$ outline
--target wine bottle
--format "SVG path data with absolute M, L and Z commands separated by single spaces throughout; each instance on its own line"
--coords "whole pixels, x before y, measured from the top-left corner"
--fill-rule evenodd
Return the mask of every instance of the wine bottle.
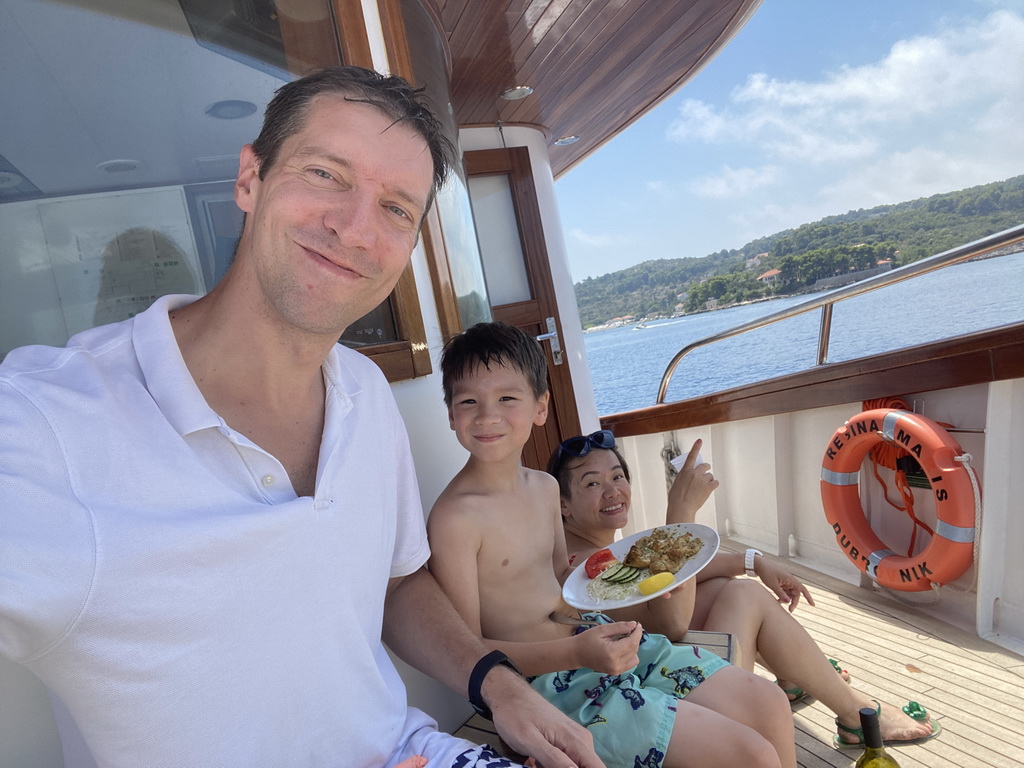
M 856 768 L 899 768 L 897 761 L 887 753 L 883 745 L 878 718 L 878 711 L 872 708 L 862 708 L 859 713 L 865 746 L 865 750 L 856 763 Z

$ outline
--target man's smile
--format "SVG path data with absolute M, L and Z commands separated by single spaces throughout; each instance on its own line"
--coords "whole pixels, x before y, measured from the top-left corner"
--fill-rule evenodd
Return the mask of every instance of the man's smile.
M 336 257 L 329 256 L 325 251 L 328 250 L 302 245 L 300 242 L 299 247 L 308 254 L 314 261 L 336 273 L 349 279 L 356 278 L 362 278 L 367 276 L 360 271 L 347 264 L 343 263 Z

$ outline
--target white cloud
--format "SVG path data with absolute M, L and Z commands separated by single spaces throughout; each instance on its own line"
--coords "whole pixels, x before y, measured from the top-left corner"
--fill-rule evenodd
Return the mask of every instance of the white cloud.
M 1013 9 L 1024 14 L 1024 0 L 975 0 L 979 5 L 991 7 L 999 9 Z
M 724 199 L 745 197 L 754 190 L 770 186 L 775 183 L 779 175 L 779 167 L 772 165 L 766 165 L 759 168 L 744 168 L 734 169 L 726 165 L 716 174 L 696 179 L 690 184 L 691 191 L 699 197 Z
M 728 118 L 723 115 L 716 114 L 713 106 L 694 99 L 684 99 L 679 108 L 679 117 L 669 128 L 669 138 L 676 141 L 683 142 L 693 139 L 698 139 L 711 144 L 724 138 L 732 139 L 736 138 L 736 133 Z
M 629 173 L 617 166 L 592 175 L 581 190 L 580 229 L 569 232 L 570 259 L 588 274 L 599 274 L 645 258 L 702 255 L 849 210 L 905 201 L 1024 174 L 1024 0 L 991 0 L 1000 7 L 981 19 L 937 19 L 939 14 L 921 11 L 917 29 L 936 30 L 897 41 L 874 62 L 835 68 L 820 75 L 786 79 L 768 73 L 751 76 L 720 100 L 678 99 L 661 114 L 674 118 L 664 129 L 669 140 L 686 145 L 676 158 L 652 141 L 631 149 Z M 593 189 L 619 173 L 630 192 L 593 197 Z M 799 72 L 782 51 L 778 64 Z M 595 225 L 614 235 L 594 233 Z M 652 174 L 638 180 L 628 173 Z
M 1002 9 L 976 23 L 949 27 L 930 37 L 921 36 L 897 42 L 884 59 L 867 65 L 844 67 L 815 81 L 783 80 L 756 73 L 730 95 L 730 102 L 721 108 L 691 99 L 683 101 L 667 135 L 677 142 L 734 143 L 781 161 L 801 161 L 813 164 L 862 163 L 881 156 L 890 145 L 907 152 L 945 132 L 975 133 L 974 140 L 997 140 L 1007 126 L 1024 122 L 1024 17 Z
M 862 168 L 822 188 L 821 195 L 823 199 L 832 201 L 833 207 L 842 201 L 846 208 L 863 208 L 929 196 L 939 190 L 953 190 L 1002 179 L 1024 171 L 1024 162 L 1018 162 L 1015 169 L 989 158 L 975 157 L 958 152 L 953 153 L 931 148 L 920 147 L 904 152 L 893 153 L 878 162 Z

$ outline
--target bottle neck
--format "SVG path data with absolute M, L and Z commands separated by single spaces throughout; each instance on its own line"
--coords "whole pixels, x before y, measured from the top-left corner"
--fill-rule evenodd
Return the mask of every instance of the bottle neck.
M 883 752 L 883 744 L 877 712 L 871 709 L 862 709 L 860 713 L 865 746 L 870 750 L 875 750 L 879 752 Z

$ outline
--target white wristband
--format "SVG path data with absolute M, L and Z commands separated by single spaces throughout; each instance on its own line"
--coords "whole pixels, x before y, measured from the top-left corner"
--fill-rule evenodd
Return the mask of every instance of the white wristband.
M 754 560 L 755 556 L 763 556 L 762 552 L 754 548 L 750 548 L 746 550 L 744 558 L 744 567 L 746 576 L 751 577 L 756 577 L 757 575 L 754 569 Z

